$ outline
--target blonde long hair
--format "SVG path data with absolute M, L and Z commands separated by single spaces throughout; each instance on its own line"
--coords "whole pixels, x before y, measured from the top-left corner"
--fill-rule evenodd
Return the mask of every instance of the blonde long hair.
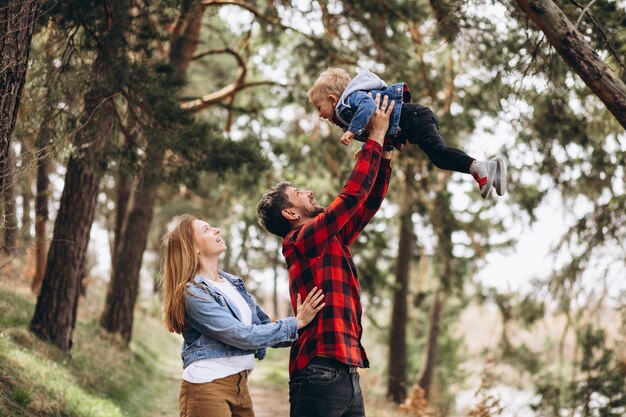
M 163 237 L 164 255 L 162 262 L 162 288 L 164 319 L 167 328 L 170 332 L 181 333 L 185 330 L 185 305 L 184 296 L 186 289 L 186 284 L 193 279 L 199 267 L 199 263 L 192 223 L 197 217 L 187 214 L 179 216 L 176 226 Z

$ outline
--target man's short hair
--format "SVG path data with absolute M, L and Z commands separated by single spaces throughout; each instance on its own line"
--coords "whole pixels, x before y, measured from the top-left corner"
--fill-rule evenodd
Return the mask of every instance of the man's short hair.
M 351 81 L 351 77 L 349 76 L 348 72 L 341 68 L 331 67 L 321 73 L 307 93 L 307 97 L 311 103 L 314 98 L 322 96 L 324 98 L 332 94 L 340 97 Z
M 265 192 L 257 206 L 258 221 L 264 228 L 273 234 L 283 238 L 286 236 L 291 229 L 291 224 L 282 214 L 283 209 L 291 207 L 292 205 L 285 191 L 287 187 L 293 187 L 290 182 L 283 181 L 277 184 Z

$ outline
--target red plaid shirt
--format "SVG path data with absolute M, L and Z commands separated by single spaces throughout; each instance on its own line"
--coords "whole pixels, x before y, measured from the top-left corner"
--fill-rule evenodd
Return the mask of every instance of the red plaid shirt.
M 381 145 L 371 140 L 366 143 L 351 174 L 342 191 L 323 213 L 290 231 L 283 241 L 283 252 L 288 268 L 291 302 L 295 310 L 297 293 L 304 299 L 314 286 L 322 289 L 326 305 L 311 323 L 299 331 L 299 336 L 291 348 L 289 372 L 294 375 L 301 370 L 316 356 L 330 357 L 352 366 L 369 367 L 369 362 L 360 341 L 362 333 L 361 318 L 360 288 L 357 273 L 349 247 L 379 209 L 386 194 L 391 172 L 389 159 L 381 159 Z

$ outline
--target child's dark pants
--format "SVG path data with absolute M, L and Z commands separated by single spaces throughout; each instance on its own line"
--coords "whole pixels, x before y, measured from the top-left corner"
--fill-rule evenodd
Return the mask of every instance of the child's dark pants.
M 407 142 L 411 144 L 417 144 L 437 168 L 464 173 L 469 173 L 470 166 L 474 159 L 461 150 L 446 145 L 440 133 L 437 120 L 430 108 L 418 104 L 410 103 L 405 103 L 402 108 L 399 124 L 401 131 L 398 137 L 402 142 Z

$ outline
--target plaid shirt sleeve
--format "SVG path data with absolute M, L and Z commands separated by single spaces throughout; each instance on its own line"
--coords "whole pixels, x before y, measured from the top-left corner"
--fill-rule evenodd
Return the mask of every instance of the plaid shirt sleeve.
M 381 156 L 382 146 L 375 141 L 369 140 L 364 147 L 350 176 L 339 195 L 335 199 L 322 213 L 307 223 L 291 238 L 297 250 L 309 258 L 317 257 L 324 249 L 332 238 L 337 235 L 355 214 L 367 198 L 374 185 L 374 181 L 377 174 Z
M 355 241 L 359 234 L 371 220 L 379 209 L 386 195 L 391 175 L 390 159 L 381 159 L 376 181 L 365 203 L 360 206 L 355 214 L 350 219 L 347 224 L 343 227 L 338 235 L 338 239 L 345 245 L 350 245 Z

